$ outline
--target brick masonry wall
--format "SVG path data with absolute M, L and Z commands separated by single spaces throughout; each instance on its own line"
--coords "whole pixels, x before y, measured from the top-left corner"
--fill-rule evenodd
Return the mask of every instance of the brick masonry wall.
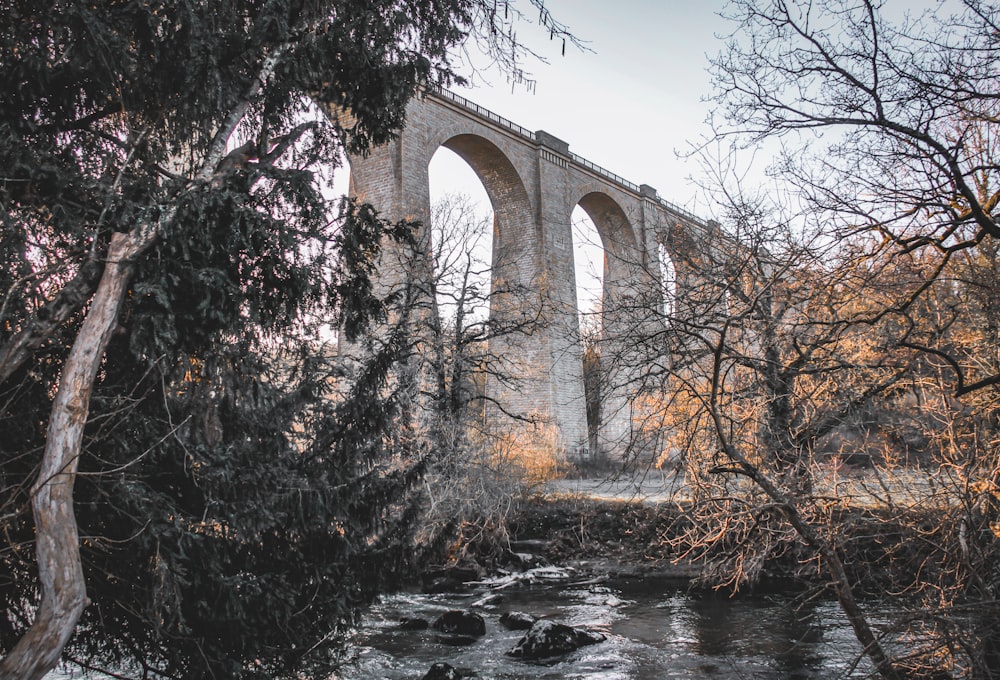
M 431 95 L 414 99 L 408 107 L 406 127 L 395 141 L 362 158 L 350 158 L 354 194 L 378 207 L 389 218 L 429 219 L 428 164 L 441 145 L 461 155 L 481 179 L 495 211 L 494 260 L 494 286 L 509 282 L 532 293 L 528 300 L 513 296 L 494 304 L 491 314 L 499 320 L 527 312 L 541 312 L 545 328 L 528 336 L 508 336 L 493 343 L 491 350 L 519 380 L 509 386 L 498 380 L 488 380 L 487 393 L 512 413 L 537 416 L 555 426 L 562 446 L 572 454 L 584 455 L 588 438 L 574 272 L 571 215 L 577 203 L 590 215 L 602 238 L 607 260 L 605 283 L 605 353 L 626 352 L 627 343 L 617 342 L 636 321 L 634 303 L 627 316 L 615 318 L 613 301 L 659 290 L 658 243 L 678 242 L 663 236 L 679 226 L 693 236 L 696 232 L 639 193 L 575 162 L 564 142 L 541 131 L 530 138 L 445 97 Z M 613 456 L 621 453 L 632 432 L 629 383 L 638 376 L 627 373 L 636 369 L 615 369 L 627 371 L 608 377 L 618 388 L 609 391 L 602 411 L 608 416 L 601 426 L 601 445 Z M 387 260 L 384 276 L 398 283 L 400 270 Z M 604 363 L 614 367 L 620 364 L 609 356 Z

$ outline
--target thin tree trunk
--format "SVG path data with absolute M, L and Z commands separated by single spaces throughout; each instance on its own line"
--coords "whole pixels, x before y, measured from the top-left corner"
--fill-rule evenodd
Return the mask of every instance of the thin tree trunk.
M 122 299 L 130 277 L 129 260 L 139 248 L 138 240 L 127 234 L 117 233 L 112 236 L 105 267 L 90 308 L 67 358 L 50 414 L 46 445 L 37 482 L 32 489 L 32 508 L 36 530 L 36 544 L 41 598 L 34 622 L 27 633 L 0 663 L 0 680 L 39 680 L 56 665 L 85 607 L 89 604 L 80 554 L 78 533 L 73 506 L 73 490 L 93 386 L 108 342 L 116 326 Z
M 857 602 L 848 576 L 834 544 L 820 535 L 800 514 L 795 504 L 762 475 L 754 471 L 751 477 L 765 493 L 783 506 L 785 516 L 802 539 L 821 554 L 842 610 L 848 618 L 856 637 L 863 647 L 863 653 L 870 659 L 880 675 L 886 680 L 901 680 L 901 674 L 875 635 L 866 617 Z M 740 457 L 742 465 L 749 469 L 749 464 Z
M 900 680 L 902 674 L 896 668 L 875 635 L 854 596 L 849 579 L 835 550 L 831 548 L 824 553 L 837 597 L 842 609 L 847 617 L 857 638 L 863 646 L 864 652 L 874 664 L 881 676 L 887 680 Z
M 826 567 L 842 610 L 848 618 L 856 637 L 863 647 L 863 653 L 870 659 L 880 675 L 886 680 L 901 680 L 901 673 L 895 666 L 876 636 L 856 600 L 847 574 L 832 542 L 822 537 L 812 524 L 803 518 L 792 498 L 785 494 L 732 444 L 721 416 L 718 398 L 720 394 L 722 355 L 727 343 L 724 332 L 713 348 L 712 385 L 708 408 L 716 438 L 727 458 L 737 465 L 732 471 L 747 476 L 770 498 L 782 507 L 785 516 L 796 532 L 806 543 L 818 551 L 826 561 Z
M 801 537 L 821 554 L 826 563 L 826 567 L 842 610 L 848 618 L 856 637 L 863 647 L 863 653 L 870 659 L 880 675 L 886 680 L 901 680 L 901 673 L 895 666 L 876 636 L 854 596 L 850 581 L 834 545 L 822 537 L 804 520 L 790 501 L 779 494 L 773 494 L 765 489 L 767 493 L 783 503 L 786 516 Z

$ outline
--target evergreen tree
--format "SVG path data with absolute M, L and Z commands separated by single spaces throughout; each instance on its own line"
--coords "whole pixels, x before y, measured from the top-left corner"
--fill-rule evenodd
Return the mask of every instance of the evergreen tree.
M 1 0 L 0 10 L 0 283 L 0 526 L 8 543 L 0 550 L 0 595 L 8 615 L 0 620 L 0 678 L 39 678 L 56 664 L 75 629 L 69 652 L 81 662 L 138 667 L 145 677 L 272 677 L 302 668 L 413 554 L 406 541 L 415 510 L 406 492 L 422 465 L 393 423 L 398 413 L 386 376 L 403 351 L 402 322 L 384 325 L 351 389 L 310 345 L 315 320 L 333 320 L 357 339 L 372 319 L 386 320 L 370 281 L 382 238 L 406 239 L 407 224 L 386 224 L 369 207 L 347 204 L 337 220 L 318 187 L 313 170 L 345 148 L 357 152 L 387 140 L 404 122 L 405 104 L 421 85 L 452 82 L 447 50 L 473 34 L 514 72 L 521 49 L 507 29 L 514 10 L 485 0 L 405 0 L 274 2 L 269 0 L 50 2 Z M 351 115 L 318 122 L 309 112 L 313 102 Z M 544 25 L 566 35 L 536 0 Z

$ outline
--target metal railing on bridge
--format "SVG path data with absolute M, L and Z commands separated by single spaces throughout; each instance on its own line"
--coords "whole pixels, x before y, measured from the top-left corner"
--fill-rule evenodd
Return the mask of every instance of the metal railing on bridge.
M 633 183 L 610 171 L 574 153 L 570 152 L 570 157 L 573 162 L 586 168 L 601 176 L 629 189 L 635 193 L 640 193 L 640 189 L 639 185 Z
M 513 131 L 519 135 L 525 137 L 533 142 L 537 142 L 534 132 L 531 131 L 459 95 L 440 87 L 435 87 L 434 92 L 435 94 L 450 100 L 492 122 Z

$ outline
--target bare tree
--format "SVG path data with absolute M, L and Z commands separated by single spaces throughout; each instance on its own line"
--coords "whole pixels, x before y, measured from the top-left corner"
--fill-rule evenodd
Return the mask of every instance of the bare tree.
M 781 559 L 799 564 L 800 573 L 824 574 L 872 663 L 882 677 L 930 676 L 946 672 L 987 678 L 996 657 L 994 636 L 988 621 L 996 600 L 995 539 L 991 525 L 996 513 L 995 407 L 980 389 L 975 407 L 955 401 L 949 361 L 916 345 L 934 340 L 949 356 L 987 364 L 997 352 L 982 345 L 993 331 L 983 322 L 993 282 L 935 278 L 945 254 L 884 248 L 873 258 L 870 238 L 834 241 L 819 233 L 810 238 L 762 199 L 722 194 L 716 198 L 729 205 L 726 232 L 713 243 L 676 258 L 686 283 L 670 309 L 651 300 L 640 310 L 641 296 L 621 297 L 638 306 L 619 313 L 662 317 L 659 324 L 632 322 L 627 341 L 643 364 L 617 374 L 632 379 L 637 459 L 677 465 L 684 482 L 674 487 L 682 516 L 673 547 L 702 567 L 703 583 L 735 589 L 752 583 Z M 894 629 L 876 630 L 868 621 L 855 593 L 882 589 L 907 595 L 898 605 L 906 612 Z M 916 301 L 909 296 L 930 277 L 934 281 Z
M 504 269 L 503 253 L 498 253 L 492 248 L 493 216 L 485 213 L 464 194 L 449 194 L 432 207 L 430 256 L 432 271 L 427 286 L 427 302 L 434 308 L 426 317 L 426 331 L 418 334 L 419 341 L 428 345 L 432 351 L 420 353 L 432 377 L 424 391 L 436 413 L 456 423 L 482 423 L 487 406 L 511 418 L 523 419 L 530 415 L 516 412 L 498 396 L 500 389 L 487 389 L 487 381 L 515 390 L 519 387 L 524 368 L 505 348 L 541 329 L 545 318 L 544 301 L 525 286 L 498 276 Z
M 994 3 L 962 0 L 891 20 L 892 4 L 876 1 L 815 3 L 796 0 L 759 3 L 746 0 L 732 0 L 724 13 L 736 27 L 724 51 L 711 63 L 719 115 L 715 121 L 717 137 L 734 137 L 751 146 L 765 139 L 779 139 L 785 147 L 775 172 L 799 191 L 828 235 L 835 237 L 867 231 L 888 242 L 907 252 L 929 247 L 941 253 L 942 271 L 955 253 L 1000 238 L 1000 229 L 993 215 L 1000 196 L 997 184 L 997 127 L 1000 99 L 998 22 L 1000 10 Z M 1000 375 L 953 362 L 959 395 L 1000 383 Z M 918 284 L 898 304 L 903 307 L 926 288 Z
M 724 12 L 735 24 L 726 49 L 712 62 L 720 114 L 715 121 L 716 139 L 731 138 L 749 147 L 765 140 L 779 140 L 784 148 L 773 174 L 795 190 L 804 207 L 800 222 L 840 243 L 840 258 L 853 258 L 852 306 L 840 308 L 839 319 L 866 333 L 856 336 L 854 353 L 894 367 L 897 382 L 872 401 L 849 414 L 867 435 L 847 447 L 901 458 L 918 449 L 933 481 L 921 504 L 934 519 L 932 531 L 922 531 L 910 517 L 905 532 L 940 548 L 922 563 L 922 575 L 898 591 L 923 595 L 924 608 L 913 612 L 911 633 L 921 626 L 936 631 L 921 663 L 985 678 L 996 672 L 996 632 L 976 633 L 957 611 L 972 612 L 981 621 L 995 617 L 997 578 L 991 564 L 997 549 L 997 461 L 995 455 L 998 371 L 994 306 L 998 228 L 994 216 L 997 203 L 998 23 L 1000 9 L 993 3 L 970 0 L 947 2 L 917 14 L 904 14 L 887 2 L 755 2 L 733 0 Z M 893 513 L 900 511 L 886 490 L 880 494 Z M 869 390 L 879 385 L 869 376 Z
M 433 307 L 424 315 L 422 327 L 416 330 L 414 352 L 422 379 L 420 399 L 426 411 L 428 445 L 436 452 L 427 483 L 434 515 L 464 531 L 467 544 L 485 529 L 502 529 L 515 499 L 541 477 L 554 472 L 558 451 L 544 443 L 549 429 L 530 414 L 521 412 L 504 397 L 523 388 L 528 369 L 513 349 L 544 327 L 546 309 L 537 292 L 498 275 L 505 270 L 504 254 L 492 248 L 493 217 L 462 194 L 448 194 L 431 208 L 430 253 L 416 253 L 416 257 L 427 257 L 433 265 L 424 300 Z

